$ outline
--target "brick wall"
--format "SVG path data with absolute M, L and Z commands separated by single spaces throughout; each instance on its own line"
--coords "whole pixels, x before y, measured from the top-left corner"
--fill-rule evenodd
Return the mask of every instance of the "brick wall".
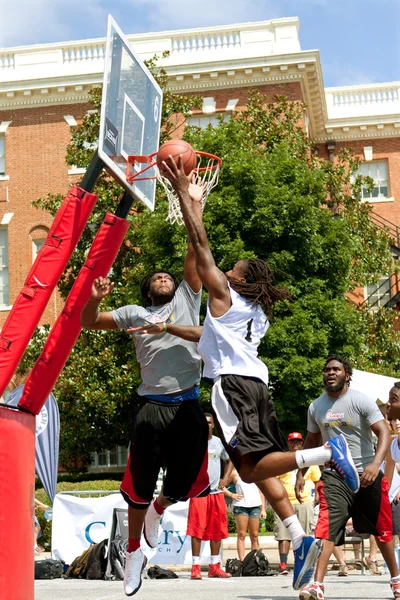
M 337 143 L 335 149 L 335 157 L 342 147 L 351 148 L 356 156 L 365 161 L 363 148 L 372 146 L 373 152 L 373 161 L 380 160 L 387 160 L 388 167 L 389 189 L 389 196 L 393 199 L 389 201 L 371 202 L 372 210 L 380 216 L 394 224 L 400 227 L 400 136 L 396 138 L 358 140 L 344 143 Z M 360 288 L 349 294 L 349 298 L 357 304 L 364 302 L 364 288 Z M 328 160 L 328 153 L 325 145 L 320 144 L 318 146 L 319 156 Z
M 0 182 L 0 222 L 5 213 L 15 213 L 8 226 L 10 304 L 12 304 L 20 290 L 32 264 L 33 256 L 33 241 L 45 238 L 53 218 L 44 211 L 32 207 L 32 201 L 45 196 L 49 193 L 66 195 L 72 178 L 68 176 L 68 167 L 65 161 L 66 147 L 70 140 L 71 130 L 63 117 L 72 114 L 78 122 L 90 107 L 87 103 L 72 106 L 68 105 L 0 111 L 0 121 L 12 121 L 5 136 L 6 174 L 10 180 Z M 52 323 L 61 309 L 62 304 L 58 294 L 54 293 L 39 324 Z M 4 323 L 8 312 L 3 310 L 0 314 L 0 326 Z M 6 195 L 6 188 L 8 188 L 8 202 L 5 201 Z

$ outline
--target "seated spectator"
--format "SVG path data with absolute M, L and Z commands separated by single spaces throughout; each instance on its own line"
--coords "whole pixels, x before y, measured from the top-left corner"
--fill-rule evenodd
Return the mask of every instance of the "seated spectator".
M 251 550 L 260 550 L 258 535 L 260 524 L 260 517 L 266 519 L 265 498 L 255 483 L 245 483 L 240 477 L 236 469 L 232 470 L 231 480 L 235 485 L 236 489 L 236 493 L 232 493 L 225 487 L 224 492 L 227 496 L 232 498 L 233 512 L 235 518 L 237 535 L 237 546 L 238 558 L 243 561 L 245 556 L 245 539 L 248 530 L 251 543 Z

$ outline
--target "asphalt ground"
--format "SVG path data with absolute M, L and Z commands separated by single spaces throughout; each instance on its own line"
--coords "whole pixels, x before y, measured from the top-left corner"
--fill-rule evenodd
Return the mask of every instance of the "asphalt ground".
M 179 579 L 171 580 L 156 580 L 144 579 L 141 588 L 135 596 L 135 600 L 265 600 L 281 600 L 289 598 L 296 599 L 298 595 L 291 586 L 292 580 L 291 576 L 283 576 L 218 579 L 208 579 L 205 573 L 201 581 L 190 581 L 190 572 L 179 573 Z M 56 579 L 48 581 L 42 580 L 35 582 L 35 600 L 121 600 L 126 599 L 121 581 L 97 581 Z M 369 574 L 352 573 L 346 578 L 339 578 L 336 572 L 327 573 L 325 581 L 325 600 L 357 599 L 362 600 L 372 599 L 379 600 L 394 599 L 389 586 L 389 575 L 375 576 Z

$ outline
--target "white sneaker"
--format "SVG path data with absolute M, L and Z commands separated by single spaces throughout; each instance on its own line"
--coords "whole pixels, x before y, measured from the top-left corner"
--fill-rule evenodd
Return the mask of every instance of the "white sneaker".
M 125 594 L 128 596 L 132 596 L 140 589 L 142 582 L 141 575 L 142 577 L 142 572 L 148 560 L 139 547 L 136 551 L 130 553 L 126 551 L 125 560 L 124 587 Z
M 147 511 L 144 522 L 144 530 L 143 532 L 145 540 L 149 547 L 153 548 L 157 547 L 158 543 L 160 522 L 163 516 L 158 514 L 154 507 L 154 503 L 151 503 Z

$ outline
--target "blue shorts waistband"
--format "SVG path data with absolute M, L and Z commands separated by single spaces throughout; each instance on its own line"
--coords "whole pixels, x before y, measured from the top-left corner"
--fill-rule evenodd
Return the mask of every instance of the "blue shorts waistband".
M 191 401 L 199 399 L 199 388 L 196 384 L 194 387 L 184 392 L 180 392 L 176 394 L 168 395 L 148 395 L 144 396 L 144 398 L 158 402 L 169 404 L 175 404 L 180 403 L 186 401 Z

